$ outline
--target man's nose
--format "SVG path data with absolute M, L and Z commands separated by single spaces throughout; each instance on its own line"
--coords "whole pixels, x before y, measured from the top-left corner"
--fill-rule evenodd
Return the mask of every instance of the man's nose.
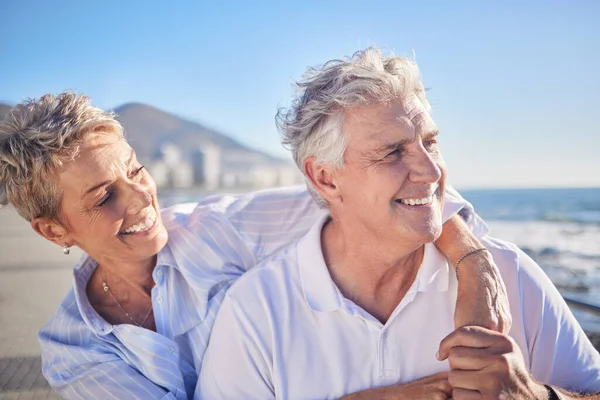
M 411 161 L 409 179 L 414 182 L 435 183 L 439 181 L 442 176 L 442 172 L 436 158 L 430 153 L 424 149 L 422 149 L 411 157 Z
M 127 201 L 126 205 L 127 209 L 127 213 L 131 215 L 136 214 L 143 209 L 149 206 L 152 202 L 152 196 L 146 191 L 144 187 L 136 183 L 132 183 L 128 189 L 129 194 L 127 197 Z

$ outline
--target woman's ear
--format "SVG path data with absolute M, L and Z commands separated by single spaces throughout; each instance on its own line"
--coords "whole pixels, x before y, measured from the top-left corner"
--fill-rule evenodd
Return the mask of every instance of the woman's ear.
M 33 230 L 46 239 L 62 247 L 66 245 L 68 247 L 72 246 L 70 235 L 69 235 L 67 230 L 60 224 L 55 221 L 48 218 L 43 217 L 41 218 L 36 218 L 31 221 L 31 226 Z
M 329 203 L 335 202 L 340 196 L 339 186 L 337 184 L 335 177 L 335 168 L 329 164 L 318 163 L 315 156 L 312 156 L 305 159 L 303 163 L 304 174 L 310 182 L 315 190 Z

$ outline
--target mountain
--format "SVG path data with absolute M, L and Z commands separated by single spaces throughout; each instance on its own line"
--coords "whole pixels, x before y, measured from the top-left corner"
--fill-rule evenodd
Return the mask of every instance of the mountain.
M 8 113 L 12 107 L 8 105 L 2 104 L 0 102 L 0 121 L 2 121 Z
M 147 166 L 159 187 L 177 188 L 203 187 L 207 190 L 245 188 L 256 188 L 303 183 L 302 176 L 291 160 L 281 159 L 248 147 L 217 131 L 148 105 L 139 103 L 129 103 L 119 107 L 114 110 L 130 144 L 137 154 L 138 159 Z M 0 119 L 4 117 L 11 107 L 0 104 Z
M 275 166 L 290 165 L 290 161 L 275 157 L 254 149 L 249 148 L 229 137 L 217 131 L 146 104 L 138 103 L 127 103 L 113 110 L 125 131 L 128 140 L 142 162 L 148 162 L 156 158 L 159 154 L 163 145 L 168 143 L 180 149 L 183 157 L 189 159 L 194 151 L 203 148 L 209 143 L 220 148 L 220 156 L 222 167 L 226 169 L 243 170 L 258 164 Z M 0 103 L 0 121 L 4 119 L 11 107 Z
M 114 109 L 117 118 L 124 128 L 128 140 L 140 159 L 148 160 L 156 156 L 162 144 L 169 143 L 178 146 L 185 154 L 211 143 L 221 148 L 225 163 L 230 163 L 241 159 L 272 164 L 288 163 L 289 162 L 247 147 L 221 133 L 201 125 L 166 112 L 149 105 L 138 103 L 129 103 Z

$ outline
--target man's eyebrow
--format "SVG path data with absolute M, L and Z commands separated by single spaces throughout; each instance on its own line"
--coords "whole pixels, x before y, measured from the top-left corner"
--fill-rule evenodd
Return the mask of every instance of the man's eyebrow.
M 398 141 L 385 144 L 384 144 L 376 149 L 375 150 L 376 153 L 385 152 L 383 151 L 388 151 L 404 147 L 406 144 L 410 142 L 411 141 L 407 139 L 403 139 Z
M 431 139 L 437 137 L 439 134 L 439 130 L 437 129 L 433 129 L 435 130 L 431 130 L 423 134 L 422 137 L 424 139 Z
M 84 191 L 83 195 L 81 197 L 82 199 L 92 192 L 93 192 L 102 187 L 109 184 L 111 182 L 110 180 L 106 180 L 94 185 L 88 189 Z M 135 153 L 133 149 L 132 149 L 128 158 L 125 164 L 126 168 L 131 164 L 135 155 Z

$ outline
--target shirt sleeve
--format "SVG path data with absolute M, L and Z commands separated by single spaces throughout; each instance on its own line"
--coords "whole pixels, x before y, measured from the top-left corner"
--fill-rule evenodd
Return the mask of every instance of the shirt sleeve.
M 287 245 L 303 237 L 320 217 L 329 211 L 319 208 L 305 187 L 295 187 L 271 189 L 236 197 L 232 196 L 214 197 L 207 199 L 202 205 L 207 206 L 223 215 L 232 231 L 245 245 L 248 252 L 254 256 L 250 264 L 241 266 L 243 270 L 247 270 Z M 443 218 L 444 222 L 459 211 L 477 237 L 487 233 L 487 227 L 474 211 L 473 206 L 469 203 L 452 187 L 447 186 L 445 192 Z
M 600 355 L 591 343 L 557 289 L 538 265 L 521 250 L 517 250 L 519 274 L 519 290 L 521 298 L 520 306 L 522 310 L 523 325 L 525 329 L 531 372 L 534 377 L 544 383 L 555 385 L 562 388 L 583 393 L 600 393 Z
M 211 336 L 210 343 L 205 356 L 194 398 L 210 400 L 215 399 L 275 399 L 274 388 L 271 379 L 271 371 L 267 361 L 271 359 L 266 344 L 262 343 L 253 326 L 232 297 L 226 295 L 215 322 Z
M 185 393 L 175 387 L 170 390 L 155 384 L 129 365 L 117 354 L 111 351 L 110 346 L 91 342 L 90 337 L 91 333 L 83 322 L 70 317 L 67 311 L 60 311 L 49 324 L 41 330 L 38 336 L 42 352 L 42 372 L 52 388 L 62 397 L 68 399 L 140 399 L 170 399 L 183 400 L 187 398 Z

